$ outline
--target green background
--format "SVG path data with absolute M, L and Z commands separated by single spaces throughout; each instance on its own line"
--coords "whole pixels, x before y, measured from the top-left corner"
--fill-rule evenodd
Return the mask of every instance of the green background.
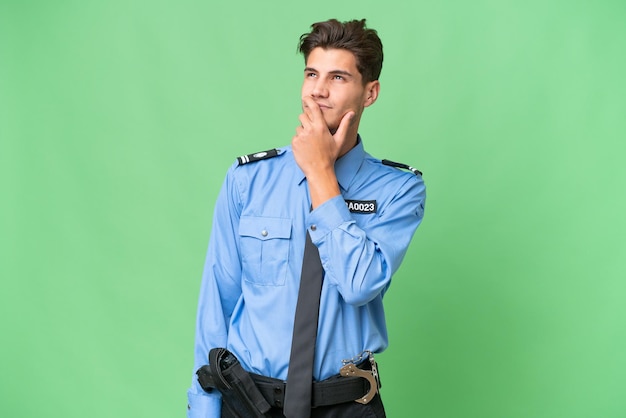
M 391 347 L 380 357 L 384 398 L 390 418 L 614 418 L 626 416 L 626 210 L 624 165 L 626 130 L 626 3 L 622 1 L 416 1 L 220 2 L 184 0 L 34 1 L 0 0 L 0 397 L 0 417 L 184 417 L 191 374 L 195 311 L 213 204 L 226 170 L 236 156 L 288 144 L 297 127 L 303 60 L 296 52 L 297 39 L 313 22 L 333 17 L 343 20 L 366 17 L 384 41 L 385 54 L 380 101 L 367 110 L 360 130 L 370 153 L 421 168 L 428 187 L 427 215 L 386 298 Z

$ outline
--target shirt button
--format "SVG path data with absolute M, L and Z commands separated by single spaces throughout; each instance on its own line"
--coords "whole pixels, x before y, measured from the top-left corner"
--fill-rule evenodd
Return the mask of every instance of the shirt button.
M 262 236 L 264 237 L 268 236 L 268 231 L 266 230 L 262 230 L 261 233 Z
M 313 231 L 316 231 L 317 228 L 316 225 L 311 225 L 310 229 Z

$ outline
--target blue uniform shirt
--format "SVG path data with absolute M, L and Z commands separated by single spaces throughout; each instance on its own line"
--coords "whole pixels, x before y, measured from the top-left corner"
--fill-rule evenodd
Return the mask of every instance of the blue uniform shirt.
M 398 269 L 411 239 L 423 216 L 425 199 L 425 187 L 421 176 L 386 166 L 366 153 L 360 140 L 356 146 L 336 162 L 334 167 L 342 195 L 329 200 L 312 211 L 306 178 L 296 163 L 290 147 L 279 149 L 279 156 L 239 166 L 235 164 L 229 169 L 215 206 L 213 224 L 201 285 L 196 326 L 194 372 L 192 385 L 188 392 L 190 418 L 219 418 L 221 400 L 218 392 L 207 394 L 197 383 L 195 371 L 208 362 L 208 352 L 215 347 L 226 347 L 236 355 L 245 369 L 258 374 L 286 380 L 295 313 L 307 228 L 319 252 L 325 273 L 321 297 L 317 344 L 313 375 L 316 380 L 322 380 L 338 373 L 344 359 L 349 359 L 366 350 L 378 353 L 387 347 L 388 341 L 382 300 L 394 272 Z

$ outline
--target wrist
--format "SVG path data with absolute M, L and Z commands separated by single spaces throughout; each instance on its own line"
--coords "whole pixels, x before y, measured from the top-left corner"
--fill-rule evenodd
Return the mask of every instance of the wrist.
M 312 206 L 315 208 L 332 198 L 340 195 L 339 186 L 335 175 L 334 170 L 327 170 L 322 172 L 318 172 L 314 175 L 307 176 L 307 180 Z

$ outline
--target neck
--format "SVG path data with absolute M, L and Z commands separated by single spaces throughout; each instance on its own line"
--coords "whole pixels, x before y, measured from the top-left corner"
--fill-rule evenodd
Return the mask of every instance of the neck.
M 346 139 L 339 153 L 338 158 L 340 158 L 346 154 L 357 145 L 358 138 L 358 134 L 356 131 L 355 133 L 351 133 L 346 136 Z

